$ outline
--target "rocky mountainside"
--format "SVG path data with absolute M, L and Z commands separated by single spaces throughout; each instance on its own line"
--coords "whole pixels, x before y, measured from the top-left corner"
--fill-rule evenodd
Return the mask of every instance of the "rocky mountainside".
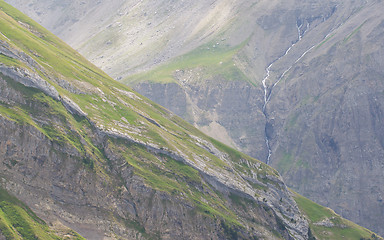
M 21 7 L 79 50 L 92 61 L 116 78 L 134 86 L 139 92 L 168 108 L 178 115 L 189 121 L 206 133 L 241 151 L 263 160 L 279 170 L 293 189 L 316 201 L 332 208 L 344 216 L 381 233 L 384 222 L 384 204 L 382 200 L 384 181 L 383 171 L 384 167 L 383 129 L 380 123 L 383 119 L 383 78 L 382 41 L 383 3 L 379 1 L 247 1 L 197 1 L 193 3 L 162 1 L 151 2 L 115 1 L 108 10 L 102 7 L 105 1 L 72 1 L 61 4 L 50 1 L 36 2 L 9 1 Z M 149 71 L 131 76 L 136 72 L 141 72 L 154 66 L 158 66 Z M 66 14 L 65 9 L 77 9 L 71 12 L 74 16 Z M 53 9 L 61 13 L 58 17 L 52 15 Z
M 3 1 L 0 1 L 0 172 L 1 179 L 0 200 L 0 239 L 83 239 L 74 230 L 88 239 L 205 239 L 305 239 L 330 235 L 336 238 L 345 237 L 352 239 L 378 239 L 375 234 L 340 217 L 330 210 L 322 207 L 288 190 L 277 171 L 263 163 L 234 150 L 202 133 L 170 112 L 114 80 L 86 60 L 56 37 Z M 54 229 L 49 230 L 45 222 Z
M 384 204 L 382 200 L 384 160 L 383 130 L 381 124 L 383 120 L 383 74 L 382 70 L 383 2 L 374 0 L 366 1 L 294 1 L 225 1 L 150 1 L 36 1 L 8 0 L 68 42 L 89 59 L 117 79 L 129 84 L 141 93 L 192 123 L 206 133 L 241 151 L 263 160 L 278 169 L 293 189 L 310 198 L 334 209 L 342 215 L 382 234 L 384 222 Z

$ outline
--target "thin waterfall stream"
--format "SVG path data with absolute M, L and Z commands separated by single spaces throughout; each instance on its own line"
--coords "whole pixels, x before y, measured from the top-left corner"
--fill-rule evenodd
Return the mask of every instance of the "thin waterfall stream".
M 293 64 L 283 72 L 283 74 L 279 77 L 277 81 L 269 87 L 267 84 L 267 80 L 268 80 L 270 76 L 270 72 L 273 65 L 282 58 L 286 56 L 295 45 L 302 40 L 302 37 L 308 29 L 309 28 L 309 24 L 307 22 L 307 27 L 303 34 L 301 33 L 301 29 L 303 25 L 303 22 L 299 25 L 296 21 L 296 26 L 298 33 L 298 40 L 289 47 L 282 56 L 279 57 L 270 63 L 266 69 L 266 74 L 262 81 L 262 84 L 264 92 L 264 103 L 262 109 L 262 111 L 265 117 L 267 122 L 268 122 L 267 105 L 270 100 L 271 94 L 273 89 L 280 81 L 291 68 L 292 68 Z M 270 162 L 270 159 L 272 154 L 272 150 L 270 144 L 270 140 L 267 133 L 267 125 L 266 123 L 265 132 L 265 141 L 268 152 L 266 162 L 269 166 Z M 314 47 L 314 46 L 309 49 L 297 60 L 294 62 L 296 63 L 308 52 Z
M 264 92 L 264 103 L 262 109 L 264 115 L 266 120 L 265 133 L 265 140 L 266 146 L 268 150 L 268 155 L 265 161 L 269 166 L 272 153 L 269 136 L 268 137 L 267 131 L 268 121 L 269 119 L 267 111 L 267 104 L 269 103 L 273 89 L 285 76 L 292 68 L 298 62 L 309 52 L 330 36 L 332 32 L 342 25 L 337 26 L 328 32 L 330 33 L 323 37 L 319 43 L 313 45 L 301 54 L 300 57 L 295 60 L 293 64 L 288 67 L 277 79 L 274 83 L 268 86 L 267 81 L 270 77 L 271 69 L 275 63 L 287 55 L 295 45 L 299 43 L 302 39 L 304 35 L 308 30 L 310 26 L 308 21 L 305 29 L 303 33 L 301 33 L 303 25 L 303 22 L 299 25 L 296 21 L 296 26 L 298 33 L 298 40 L 294 43 L 287 49 L 283 55 L 271 62 L 265 70 L 266 74 L 262 81 L 262 84 Z

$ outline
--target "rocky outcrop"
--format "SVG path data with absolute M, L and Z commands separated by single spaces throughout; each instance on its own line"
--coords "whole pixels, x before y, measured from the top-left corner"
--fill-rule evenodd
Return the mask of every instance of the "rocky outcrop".
M 58 47 L 65 45 L 49 35 L 50 42 L 29 29 L 39 29 L 23 22 L 30 22 L 25 17 L 18 15 L 19 22 L 7 23 L 11 32 L 2 32 L 7 39 L 3 46 L 11 52 L 1 64 L 0 85 L 0 185 L 32 208 L 40 217 L 51 223 L 60 222 L 90 239 L 154 239 L 202 239 L 208 237 L 212 239 L 252 239 L 257 238 L 280 239 L 306 239 L 309 231 L 308 223 L 278 173 L 269 166 L 214 141 L 166 110 L 117 83 L 72 52 Z M 18 50 L 27 40 L 15 40 L 14 35 L 22 36 L 26 39 L 36 38 L 37 43 L 29 49 L 30 55 Z M 2 11 L 0 22 L 4 17 L 13 18 L 6 13 L 9 6 L 0 1 Z M 85 81 L 87 88 L 76 94 L 70 86 L 82 89 L 77 83 Z M 60 68 L 50 67 L 59 60 L 50 58 L 53 51 L 56 58 L 62 56 Z M 79 74 L 68 73 L 65 69 L 70 69 Z M 37 45 L 41 52 L 35 55 Z M 35 61 L 28 61 L 27 55 Z
M 158 81 L 174 82 L 162 85 L 141 83 L 136 88 L 185 118 L 205 132 L 236 148 L 264 160 L 271 149 L 270 163 L 280 169 L 295 189 L 317 201 L 336 208 L 338 212 L 375 230 L 380 230 L 382 214 L 381 187 L 382 152 L 381 103 L 381 75 L 382 61 L 380 47 L 382 32 L 381 15 L 382 3 L 378 1 L 260 1 L 256 3 L 248 1 L 204 1 L 191 3 L 179 2 L 170 6 L 163 1 L 137 3 L 118 1 L 83 2 L 64 3 L 52 9 L 72 8 L 75 18 L 62 18 L 42 13 L 43 18 L 60 22 L 58 32 L 73 39 L 73 45 L 82 46 L 83 53 L 118 79 L 136 71 L 160 64 L 194 49 L 195 51 L 170 62 L 172 71 L 165 79 L 160 73 Z M 216 170 L 207 170 L 215 158 L 228 163 L 222 149 L 205 143 L 206 138 L 194 133 L 185 144 L 177 145 L 185 136 L 179 134 L 186 126 L 167 132 L 166 121 L 160 121 L 138 108 L 146 109 L 152 104 L 140 105 L 135 95 L 114 89 L 116 98 L 130 109 L 124 112 L 140 113 L 137 118 L 128 119 L 117 114 L 120 119 L 104 119 L 90 109 L 122 111 L 106 93 L 103 84 L 94 86 L 92 91 L 78 91 L 80 81 L 66 85 L 66 78 L 56 77 L 49 80 L 74 94 L 95 94 L 87 99 L 94 102 L 90 105 L 82 105 L 73 99 L 73 104 L 63 101 L 70 113 L 77 115 L 76 120 L 85 118 L 94 129 L 90 133 L 106 152 L 104 139 L 123 141 L 127 144 L 139 145 L 161 162 L 160 154 L 183 161 L 202 175 L 205 182 L 226 194 L 246 197 L 269 209 L 275 209 L 273 213 L 292 234 L 304 235 L 306 225 L 300 221 L 295 225 L 296 218 L 287 210 L 291 203 L 281 206 L 279 196 L 288 196 L 279 178 L 270 173 L 264 176 L 256 163 L 240 158 L 238 163 Z M 279 223 L 263 210 L 241 210 L 237 208 L 235 212 L 246 219 L 256 216 L 269 216 L 266 221 L 277 227 Z M 165 195 L 174 202 L 181 198 L 147 185 L 149 180 L 139 174 L 135 174 L 147 187 Z M 82 31 L 108 12 L 115 12 L 119 12 L 88 31 Z M 193 66 L 182 65 L 197 56 L 203 55 L 202 66 L 191 60 Z M 92 167 L 89 151 L 82 160 L 84 165 Z M 11 94 L 8 89 L 1 89 L 2 93 L 23 99 L 21 93 Z M 192 154 L 186 144 L 198 145 L 198 153 Z M 251 166 L 253 171 L 238 171 L 239 166 Z M 269 187 L 271 191 L 255 190 L 252 183 L 260 188 Z M 202 151 L 211 153 L 209 158 L 201 155 Z M 44 119 L 39 117 L 37 127 L 44 123 Z M 134 204 L 130 201 L 130 212 L 134 213 Z M 42 7 L 48 4 L 44 1 L 37 1 Z M 161 139 L 166 148 L 153 139 Z M 281 230 L 282 237 L 287 237 L 287 231 Z M 23 4 L 26 9 L 37 5 Z M 87 21 L 81 13 L 91 16 Z M 149 129 L 148 125 L 155 127 L 156 131 Z M 76 5 L 84 5 L 87 11 Z M 200 22 L 197 26 L 191 19 Z M 265 87 L 260 83 L 265 78 Z M 148 137 L 147 133 L 158 133 Z M 224 226 L 218 232 L 225 232 Z M 82 144 L 90 142 L 82 139 Z M 361 112 L 366 118 L 360 118 Z
M 61 101 L 66 109 L 72 114 L 77 115 L 82 117 L 86 117 L 87 115 L 77 104 L 67 97 L 65 96 L 61 98 Z
M 198 83 L 192 84 L 179 85 L 175 83 L 163 84 L 140 83 L 133 88 L 145 96 L 169 109 L 174 113 L 189 121 L 210 136 L 221 141 L 258 159 L 265 159 L 267 155 L 264 138 L 260 137 L 259 133 L 264 131 L 265 119 L 259 107 L 262 103 L 261 94 L 261 90 L 249 83 L 242 81 L 227 81 L 223 79 L 212 79 L 202 84 Z
M 200 231 L 188 230 L 193 224 L 187 224 L 182 219 L 183 214 L 188 213 L 190 206 L 178 202 L 169 195 L 157 192 L 143 184 L 143 180 L 132 175 L 132 170 L 128 165 L 117 170 L 124 176 L 124 184 L 119 194 L 115 185 L 100 178 L 83 167 L 79 167 L 79 162 L 75 160 L 79 156 L 75 149 L 65 146 L 60 147 L 49 141 L 38 131 L 32 127 L 21 128 L 16 124 L 1 118 L 2 138 L 12 133 L 13 139 L 9 137 L 3 139 L 7 140 L 7 145 L 3 141 L 1 148 L 4 155 L 3 166 L 18 158 L 17 163 L 3 171 L 3 185 L 34 209 L 46 219 L 58 219 L 79 232 L 85 237 L 91 239 L 98 239 L 111 238 L 114 234 L 128 239 L 132 238 L 145 239 L 144 233 L 155 235 L 157 231 L 167 231 L 168 228 L 163 228 L 165 224 L 170 226 L 175 225 L 172 232 L 161 232 L 170 238 L 192 235 L 197 236 L 211 235 L 213 230 L 201 215 L 193 221 L 206 222 Z M 31 150 L 30 155 L 17 156 L 20 151 L 19 146 L 26 150 Z M 134 222 L 133 219 L 142 219 L 146 222 Z M 189 213 L 184 217 L 194 219 Z M 29 144 L 20 145 L 23 141 Z M 33 169 L 40 168 L 38 172 Z M 55 153 L 57 150 L 60 154 Z
M 57 100 L 59 99 L 59 94 L 56 89 L 52 86 L 45 80 L 40 77 L 36 72 L 32 72 L 27 69 L 23 68 L 13 67 L 7 67 L 2 64 L 0 66 L 0 70 L 2 74 L 11 78 L 18 82 L 19 82 L 26 86 L 36 88 L 42 91 L 53 98 Z M 24 53 L 11 48 L 8 43 L 4 41 L 0 41 L 0 54 L 1 54 L 10 58 L 17 59 L 30 65 L 34 68 L 41 69 L 37 62 L 31 58 L 31 57 Z
M 293 32 L 291 43 L 283 46 L 283 42 L 268 55 L 272 63 L 266 83 L 268 102 L 266 106 L 266 120 L 262 115 L 263 102 L 260 84 L 264 73 L 253 72 L 257 81 L 257 87 L 245 82 L 237 82 L 235 78 L 231 83 L 210 78 L 202 80 L 199 76 L 203 75 L 199 69 L 187 69 L 190 81 L 186 84 L 183 80 L 187 74 L 181 75 L 182 69 L 173 77 L 179 84 L 172 83 L 175 90 L 169 91 L 169 84 L 159 84 L 141 83 L 135 86 L 140 93 L 165 106 L 194 124 L 206 133 L 246 153 L 263 160 L 267 157 L 268 150 L 263 139 L 268 138 L 271 152 L 270 164 L 282 172 L 289 186 L 306 196 L 335 210 L 343 216 L 381 233 L 383 203 L 381 194 L 383 163 L 382 127 L 377 123 L 382 121 L 382 63 L 381 54 L 382 22 L 376 9 L 382 9 L 382 4 L 375 1 L 352 3 L 346 2 L 323 8 L 312 7 L 312 16 L 307 15 L 308 11 L 304 7 L 297 13 L 284 12 L 278 8 L 270 15 L 279 17 L 260 17 L 257 22 L 266 31 L 279 31 L 285 27 L 286 37 L 290 39 Z M 256 51 L 249 46 L 238 55 L 247 56 Z M 256 48 L 258 40 L 255 36 L 248 45 Z M 289 21 L 292 26 L 297 28 L 288 29 Z M 285 23 L 281 19 L 288 19 Z M 250 91 L 244 91 L 245 87 Z
M 147 239 L 143 236 L 160 234 L 163 239 L 173 239 L 177 237 L 188 238 L 203 238 L 210 235 L 213 239 L 221 238 L 217 231 L 221 229 L 224 238 L 225 234 L 220 222 L 215 222 L 193 211 L 194 207 L 188 201 L 176 198 L 166 193 L 157 191 L 145 185 L 143 179 L 133 174 L 133 169 L 111 151 L 105 141 L 104 150 L 107 156 L 112 162 L 110 171 L 112 179 L 106 182 L 104 178 L 96 175 L 91 171 L 80 164 L 81 154 L 71 146 L 58 144 L 50 140 L 33 126 L 21 126 L 2 117 L 0 127 L 2 140 L 0 147 L 3 168 L 2 175 L 2 185 L 34 209 L 40 216 L 52 221 L 58 219 L 80 233 L 87 238 L 102 239 L 109 236 L 113 233 L 126 238 L 131 238 L 137 236 L 141 239 Z M 299 224 L 301 233 L 298 233 L 297 238 L 308 230 L 303 225 Z M 215 187 L 217 181 L 213 176 L 207 177 L 214 181 L 208 181 Z M 117 182 L 121 181 L 118 176 L 122 177 L 123 182 L 121 188 L 116 186 Z M 244 232 L 244 238 L 249 238 L 249 232 Z M 255 212 L 266 211 L 259 205 L 260 209 Z M 265 201 L 273 201 L 275 195 Z M 279 212 L 276 219 L 282 218 Z M 266 221 L 276 221 L 272 218 Z M 113 219 L 109 216 L 113 214 Z
M 197 169 L 210 185 L 227 195 L 235 194 L 254 202 L 255 208 L 250 216 L 257 213 L 265 215 L 264 226 L 276 221 L 283 226 L 280 230 L 287 229 L 297 239 L 305 239 L 309 226 L 301 216 L 295 203 L 291 198 L 282 180 L 268 175 L 267 192 L 258 192 L 237 181 L 236 170 L 232 169 L 233 175 L 204 167 L 205 163 L 192 162 L 187 157 L 153 145 L 149 145 L 124 135 L 102 130 L 95 125 L 94 141 L 101 145 L 110 164 L 108 181 L 81 164 L 85 156 L 71 145 L 59 143 L 49 139 L 44 133 L 29 125 L 21 125 L 8 119 L 5 115 L 0 118 L 0 134 L 1 138 L 0 149 L 3 157 L 2 186 L 25 202 L 44 218 L 53 221 L 61 221 L 88 238 L 99 239 L 109 236 L 113 233 L 123 237 L 131 238 L 135 236 L 145 239 L 149 236 L 159 234 L 163 239 L 186 238 L 200 238 L 211 235 L 213 239 L 220 238 L 221 233 L 225 239 L 226 225 L 214 221 L 195 213 L 195 207 L 186 199 L 179 199 L 167 193 L 156 190 L 145 185 L 145 180 L 133 173 L 134 169 L 125 163 L 122 157 L 109 147 L 109 138 L 125 140 L 127 145 L 138 144 L 155 156 L 166 155 Z M 201 144 L 213 154 L 231 164 L 229 156 L 221 152 L 210 143 L 195 137 Z M 16 91 L 9 96 L 8 102 L 14 105 L 27 103 L 19 99 L 21 93 Z M 245 238 L 250 238 L 252 234 L 261 234 L 250 230 L 232 229 Z M 13 88 L 2 78 L 1 88 L 9 90 Z M 71 114 L 79 114 L 68 107 L 63 103 Z M 268 217 L 266 211 L 271 211 L 274 213 Z M 48 111 L 40 108 L 38 111 L 43 113 Z M 56 122 L 64 127 L 65 123 Z M 95 229 L 99 229 L 97 233 L 92 233 Z M 286 222 L 285 218 L 294 220 Z M 125 227 L 126 221 L 131 223 Z M 164 224 L 170 226 L 165 229 Z M 289 234 L 285 232 L 287 239 Z M 112 213 L 114 218 L 109 217 Z M 166 231 L 172 229 L 171 233 Z

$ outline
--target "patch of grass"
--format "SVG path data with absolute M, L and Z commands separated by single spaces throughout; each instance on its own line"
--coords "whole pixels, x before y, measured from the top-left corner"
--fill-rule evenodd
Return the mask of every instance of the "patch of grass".
M 226 222 L 222 221 L 221 220 L 221 225 L 223 229 L 225 234 L 228 238 L 229 239 L 235 240 L 239 239 L 239 233 L 238 229 L 237 229 L 233 226 L 228 225 Z
M 23 214 L 18 211 L 18 207 L 14 206 L 13 206 L 9 203 L 3 201 L 3 202 L 0 203 L 0 208 L 3 213 L 7 218 L 9 222 L 13 229 L 17 231 L 22 237 L 24 239 L 38 239 L 29 223 L 22 215 Z
M 85 156 L 92 156 L 96 159 L 103 159 L 103 156 L 98 149 L 89 138 L 87 129 L 91 128 L 88 121 L 72 115 L 66 110 L 62 103 L 55 100 L 36 89 L 27 87 L 10 79 L 7 77 L 3 76 L 9 87 L 21 93 L 28 104 L 19 104 L 16 108 L 0 102 L 0 114 L 8 119 L 24 125 L 27 124 L 33 126 L 45 135 L 48 139 L 61 145 L 68 144 L 74 147 L 83 158 L 80 158 L 82 163 L 93 170 L 94 160 Z M 44 119 L 42 124 L 39 119 Z
M 290 129 L 296 125 L 297 121 L 298 118 L 300 114 L 298 113 L 297 113 L 293 115 L 289 120 L 288 124 L 287 129 Z
M 166 156 L 162 156 L 167 160 L 165 163 L 166 168 L 175 173 L 185 180 L 185 182 L 195 184 L 193 185 L 200 184 L 201 184 L 201 178 L 199 172 L 195 169 L 181 162 L 175 160 Z
M 282 157 L 279 161 L 277 165 L 277 169 L 282 173 L 286 172 L 288 170 L 292 167 L 294 162 L 294 158 L 292 154 L 286 153 L 284 153 Z
M 294 198 L 300 209 L 305 215 L 309 221 L 310 226 L 312 235 L 316 237 L 316 239 L 347 239 L 354 240 L 369 239 L 373 239 L 372 237 L 377 235 L 372 232 L 358 225 L 347 220 L 342 218 L 330 209 L 319 205 L 304 197 L 298 194 L 293 192 Z M 321 226 L 316 224 L 314 224 L 327 219 L 335 225 L 332 227 Z
M 8 119 L 12 121 L 14 121 L 20 124 L 28 124 L 33 126 L 42 132 L 43 132 L 43 129 L 36 124 L 33 120 L 22 108 L 16 107 L 10 107 L 6 104 L 0 103 L 0 115 L 1 115 Z
M 241 49 L 243 48 L 246 42 L 243 43 L 235 47 L 230 48 L 223 46 L 216 45 L 214 41 L 199 47 L 184 55 L 177 57 L 172 61 L 147 72 L 127 77 L 123 82 L 133 85 L 143 81 L 162 83 L 169 83 L 176 82 L 173 75 L 178 71 L 184 71 L 195 70 L 201 77 L 206 79 L 216 75 L 220 76 L 224 79 L 229 80 L 249 80 L 242 71 L 237 68 L 233 59 L 234 55 Z
M 17 60 L 9 57 L 2 54 L 0 54 L 0 62 L 6 65 L 7 66 L 12 66 L 16 67 L 21 66 L 23 65 Z
M 23 203 L 20 201 L 15 197 L 11 195 L 4 189 L 0 187 L 0 201 L 8 202 L 13 204 L 22 208 L 36 221 L 42 224 L 45 224 L 41 219 L 36 216 L 34 212 L 30 209 Z
M 35 61 L 43 66 L 47 66 L 45 70 L 58 78 L 64 78 L 69 81 L 75 79 L 87 82 L 90 82 L 96 85 L 100 84 L 98 80 L 104 79 L 104 82 L 109 83 L 114 81 L 104 73 L 89 62 L 79 54 L 58 38 L 43 28 L 38 24 L 18 11 L 14 8 L 1 0 L 0 5 L 0 31 L 3 35 L 5 40 L 10 43 L 10 45 L 30 55 Z M 47 79 L 50 83 L 56 85 L 48 79 Z
M 367 20 L 365 21 L 361 24 L 351 33 L 344 39 L 343 43 L 349 42 L 348 41 L 349 39 L 358 32 L 361 28 L 366 22 Z
M 310 221 L 314 223 L 314 222 L 318 222 L 324 219 L 329 218 L 330 218 L 336 214 L 331 210 L 324 207 L 315 203 L 308 199 L 303 197 L 303 196 L 296 194 L 295 193 L 294 198 L 300 209 L 308 216 Z
M 318 45 L 316 48 L 316 49 L 320 48 L 320 47 L 331 39 L 335 34 L 335 33 L 331 35 L 324 40 L 319 44 Z
M 0 187 L 0 230 L 2 234 L 7 240 L 14 239 L 19 239 L 34 240 L 38 239 L 45 240 L 58 240 L 63 238 L 58 236 L 48 227 L 46 223 L 39 218 L 24 204 L 5 190 Z M 77 239 L 81 240 L 85 239 L 73 231 L 75 237 L 70 239 Z

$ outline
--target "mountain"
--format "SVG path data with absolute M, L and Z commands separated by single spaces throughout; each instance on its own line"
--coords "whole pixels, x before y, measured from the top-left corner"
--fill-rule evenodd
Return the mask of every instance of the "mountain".
M 326 234 L 336 237 L 343 236 L 352 239 L 382 239 L 373 233 L 344 219 L 332 212 L 290 191 L 276 170 L 205 135 L 167 110 L 112 79 L 56 37 L 9 5 L 0 0 L 0 174 L 1 178 L 0 201 L 0 239 L 83 239 L 79 234 L 88 239 L 203 239 L 208 237 L 212 239 L 308 239 Z
M 384 216 L 383 190 L 384 182 L 384 131 L 382 126 L 384 109 L 383 62 L 383 2 L 376 0 L 362 1 L 296 1 L 195 1 L 190 3 L 183 1 L 59 1 L 36 1 L 8 0 L 35 18 L 76 48 L 89 59 L 115 78 L 134 87 L 139 92 L 184 118 L 207 134 L 245 153 L 269 163 L 280 171 L 290 187 L 312 200 L 332 208 L 343 216 L 360 224 L 383 234 Z
M 34 213 L 23 203 L 11 195 L 4 189 L 0 189 L 0 239 L 4 240 L 9 239 L 49 239 L 51 240 L 64 239 L 84 240 L 82 237 L 72 230 L 58 223 L 55 224 L 53 229 L 49 226 Z
M 296 195 L 294 200 L 275 170 L 206 136 L 171 113 L 146 99 L 125 86 L 114 81 L 56 38 L 29 19 L 2 3 L 3 21 L 1 25 L 2 39 L 2 115 L 2 142 L 5 188 L 24 201 L 46 219 L 59 220 L 88 238 L 95 239 L 101 236 L 152 238 L 173 238 L 177 237 L 196 238 L 209 234 L 214 238 L 248 238 L 252 237 L 285 238 L 292 235 L 299 239 L 313 235 L 319 238 L 346 236 L 350 239 L 377 238 L 374 234 L 340 218 L 332 212 Z M 225 58 L 230 62 L 232 56 L 248 45 L 243 43 L 228 50 L 214 52 L 207 56 Z M 192 52 L 182 59 L 190 65 L 205 59 L 203 54 Z M 185 64 L 182 60 L 177 64 Z

